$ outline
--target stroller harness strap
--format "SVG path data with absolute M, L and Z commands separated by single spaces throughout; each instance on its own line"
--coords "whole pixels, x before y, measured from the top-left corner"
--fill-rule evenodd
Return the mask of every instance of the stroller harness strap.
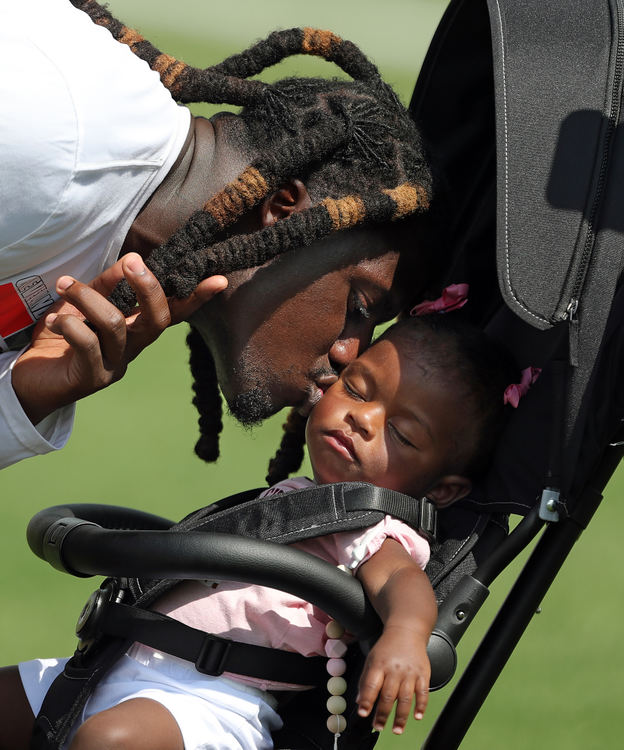
M 268 497 L 258 497 L 261 489 L 239 493 L 196 511 L 171 528 L 172 532 L 200 531 L 226 533 L 284 544 L 290 544 L 314 537 L 370 527 L 382 520 L 385 515 L 391 515 L 414 528 L 431 543 L 435 541 L 437 530 L 437 511 L 434 504 L 426 497 L 417 499 L 395 491 L 360 482 L 347 482 L 315 486 Z M 168 580 L 130 579 L 129 588 L 138 606 L 147 607 L 176 583 Z
M 171 529 L 175 531 L 204 530 L 231 533 L 285 543 L 289 543 L 308 538 L 373 525 L 387 513 L 411 526 L 431 542 L 436 536 L 436 508 L 427 497 L 417 499 L 399 492 L 360 482 L 345 482 L 310 487 L 268 497 L 258 497 L 260 490 L 249 500 L 249 491 L 235 495 L 196 511 Z M 369 513 L 378 513 L 377 519 L 365 518 Z
M 322 657 L 306 657 L 297 653 L 228 640 L 189 626 L 160 613 L 117 603 L 109 603 L 103 610 L 98 622 L 99 631 L 107 635 L 128 638 L 182 659 L 192 662 L 200 673 L 216 677 L 226 672 L 258 678 L 272 682 L 281 682 L 300 685 L 316 685 L 326 678 L 326 659 Z

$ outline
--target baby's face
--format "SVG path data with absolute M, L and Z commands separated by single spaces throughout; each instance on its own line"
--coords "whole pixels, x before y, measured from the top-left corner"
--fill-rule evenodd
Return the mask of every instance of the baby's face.
M 416 496 L 424 494 L 445 472 L 450 457 L 456 450 L 455 439 L 460 421 L 467 418 L 464 405 L 448 386 L 441 385 L 434 372 L 414 359 L 403 355 L 391 339 L 382 339 L 345 368 L 337 382 L 328 389 L 309 417 L 305 434 L 315 478 L 318 483 L 349 481 L 363 481 Z

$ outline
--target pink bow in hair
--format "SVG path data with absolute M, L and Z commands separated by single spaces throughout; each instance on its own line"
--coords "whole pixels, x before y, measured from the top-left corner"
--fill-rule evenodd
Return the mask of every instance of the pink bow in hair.
M 531 385 L 535 383 L 541 372 L 541 368 L 534 367 L 530 366 L 521 371 L 521 382 L 517 384 L 512 384 L 507 387 L 504 392 L 504 404 L 510 404 L 513 408 L 517 408 L 520 400 L 528 391 Z
M 444 313 L 458 309 L 464 306 L 468 299 L 469 284 L 464 283 L 448 285 L 443 291 L 441 296 L 437 299 L 423 302 L 414 306 L 410 312 L 410 316 L 419 316 L 435 312 Z

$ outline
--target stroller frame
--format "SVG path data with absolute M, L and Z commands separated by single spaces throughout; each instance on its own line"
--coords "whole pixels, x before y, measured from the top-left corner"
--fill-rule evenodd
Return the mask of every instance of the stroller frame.
M 454 750 L 459 747 L 468 730 L 529 624 L 543 599 L 581 534 L 586 529 L 603 498 L 602 492 L 624 455 L 624 429 L 609 445 L 601 462 L 579 501 L 573 514 L 557 522 L 549 522 L 531 555 L 515 582 L 502 606 L 438 716 L 436 722 L 422 748 L 426 750 Z M 530 543 L 546 522 L 540 518 L 537 507 L 518 525 L 498 552 L 472 574 L 477 589 L 479 584 L 487 587 L 509 562 Z M 450 596 L 441 607 L 436 627 L 446 632 L 452 631 L 453 622 L 471 621 L 476 611 L 457 608 L 457 602 Z M 453 639 L 456 646 L 463 631 Z

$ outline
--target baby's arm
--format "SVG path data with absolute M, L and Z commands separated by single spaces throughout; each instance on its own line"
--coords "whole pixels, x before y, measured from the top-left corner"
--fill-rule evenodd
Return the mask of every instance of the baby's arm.
M 426 647 L 437 617 L 437 607 L 432 588 L 427 577 L 405 550 L 401 544 L 392 539 L 386 539 L 379 551 L 359 568 L 357 575 L 373 605 L 384 623 L 383 633 L 369 653 L 360 679 L 358 700 L 360 716 L 368 716 L 378 698 L 374 721 L 374 729 L 382 730 L 396 700 L 397 704 L 393 732 L 400 735 L 407 721 L 414 694 L 416 698 L 414 717 L 421 720 L 427 704 L 430 673 L 430 667 Z

